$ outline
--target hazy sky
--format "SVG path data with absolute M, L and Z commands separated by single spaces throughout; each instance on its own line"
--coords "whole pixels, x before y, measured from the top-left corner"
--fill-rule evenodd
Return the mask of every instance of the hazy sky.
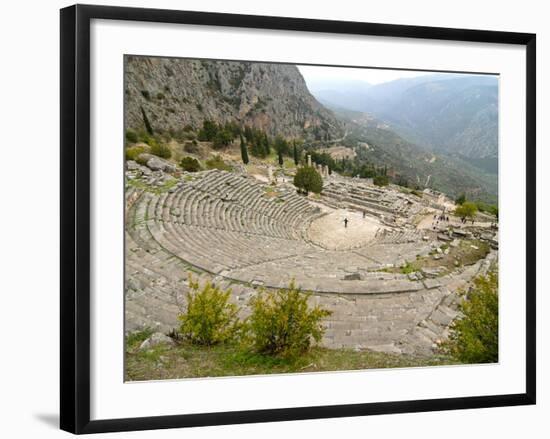
M 311 66 L 305 66 L 297 65 L 307 83 L 329 80 L 361 80 L 372 84 L 376 84 L 391 81 L 399 78 L 420 76 L 430 74 L 434 72 L 405 71 L 401 70 L 372 69 L 364 68 L 329 67 Z

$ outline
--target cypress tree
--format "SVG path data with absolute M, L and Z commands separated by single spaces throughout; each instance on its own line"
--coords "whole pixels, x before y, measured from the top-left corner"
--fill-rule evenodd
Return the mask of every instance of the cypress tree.
M 141 109 L 142 115 L 146 129 L 149 135 L 154 135 L 152 127 L 146 114 L 145 111 L 141 105 L 140 108 Z
M 247 147 L 244 141 L 242 134 L 240 136 L 240 141 L 241 157 L 244 164 L 248 164 L 249 163 L 249 159 L 248 154 Z
M 293 156 L 295 165 L 298 166 L 299 162 L 298 154 L 295 140 L 293 143 Z
M 264 135 L 263 142 L 266 154 L 266 156 L 269 156 L 270 154 L 270 146 L 269 141 L 267 136 L 268 135 L 264 133 Z
M 282 150 L 278 150 L 278 162 L 280 166 L 283 166 L 284 161 L 283 158 Z

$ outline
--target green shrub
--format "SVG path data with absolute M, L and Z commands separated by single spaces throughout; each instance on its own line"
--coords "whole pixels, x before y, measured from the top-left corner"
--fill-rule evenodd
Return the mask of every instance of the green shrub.
M 185 313 L 177 316 L 181 323 L 179 330 L 183 337 L 195 344 L 208 346 L 231 341 L 235 338 L 242 325 L 237 316 L 238 310 L 237 306 L 229 302 L 231 290 L 223 291 L 208 281 L 202 288 L 190 276 L 189 281 L 190 290 L 187 295 L 187 308 Z
M 230 171 L 232 170 L 231 166 L 227 165 L 219 155 L 216 155 L 210 159 L 205 162 L 207 169 L 214 169 Z
M 189 172 L 196 172 L 200 170 L 201 168 L 200 164 L 198 160 L 192 157 L 188 156 L 185 157 L 180 160 L 180 167 L 186 171 Z
M 125 156 L 126 160 L 133 160 L 135 161 L 140 154 L 147 152 L 147 148 L 145 146 L 141 145 L 134 145 L 136 146 L 129 147 L 125 149 Z
M 128 129 L 125 134 L 126 140 L 131 143 L 137 143 L 138 141 L 138 136 L 136 132 L 130 129 Z
M 169 159 L 171 157 L 172 153 L 169 147 L 165 145 L 155 142 L 150 148 L 150 153 L 157 156 L 165 159 Z
M 386 186 L 389 184 L 389 180 L 387 176 L 385 175 L 378 175 L 373 178 L 373 183 L 378 186 Z
M 312 309 L 308 305 L 308 299 L 310 295 L 302 292 L 292 281 L 287 289 L 281 289 L 274 293 L 270 293 L 263 291 L 250 301 L 252 312 L 247 321 L 247 335 L 254 349 L 260 353 L 285 357 L 293 357 L 307 351 L 313 341 L 320 342 L 325 331 L 320 321 L 332 313 L 315 305 Z
M 463 217 L 473 218 L 475 215 L 477 211 L 477 207 L 475 203 L 467 201 L 465 201 L 460 205 L 456 208 L 454 213 L 456 216 Z
M 464 363 L 493 363 L 498 361 L 498 273 L 494 271 L 484 276 L 477 277 L 474 281 L 474 286 L 458 307 L 464 316 L 454 322 L 451 329 L 449 340 L 443 344 L 443 350 L 458 360 Z
M 306 166 L 299 169 L 296 173 L 294 180 L 294 184 L 298 189 L 307 193 L 308 192 L 321 193 L 323 184 L 322 177 L 313 167 Z

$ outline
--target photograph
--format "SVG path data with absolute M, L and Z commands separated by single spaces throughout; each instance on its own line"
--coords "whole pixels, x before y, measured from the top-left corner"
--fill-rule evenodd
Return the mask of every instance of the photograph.
M 124 155 L 124 305 L 124 381 L 137 381 L 398 368 L 456 366 L 499 362 L 498 232 L 499 228 L 499 75 L 491 72 L 464 72 L 411 70 L 395 65 L 379 67 L 297 64 L 240 60 L 184 58 L 125 54 L 124 59 L 124 141 L 119 153 Z

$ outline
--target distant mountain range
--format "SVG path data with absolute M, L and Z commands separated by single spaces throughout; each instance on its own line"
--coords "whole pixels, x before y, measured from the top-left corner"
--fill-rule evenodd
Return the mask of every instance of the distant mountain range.
M 435 74 L 408 78 L 404 78 L 376 85 L 371 85 L 365 82 L 357 86 L 346 81 L 325 83 L 318 81 L 308 84 L 311 92 L 319 101 L 330 107 L 339 107 L 351 110 L 368 113 L 388 124 L 390 128 L 408 140 L 429 150 L 459 156 L 488 171 L 496 169 L 498 150 L 498 77 L 485 75 Z
M 413 185 L 432 187 L 454 197 L 464 192 L 469 198 L 492 203 L 497 203 L 498 185 L 498 179 L 497 174 L 480 168 L 470 160 L 460 156 L 428 151 L 407 140 L 394 131 L 385 123 L 366 113 L 347 110 L 340 107 L 331 108 L 340 119 L 345 121 L 347 136 L 343 143 L 349 146 L 356 145 L 354 148 L 359 158 L 372 162 L 378 165 L 386 165 L 399 174 L 401 178 Z

